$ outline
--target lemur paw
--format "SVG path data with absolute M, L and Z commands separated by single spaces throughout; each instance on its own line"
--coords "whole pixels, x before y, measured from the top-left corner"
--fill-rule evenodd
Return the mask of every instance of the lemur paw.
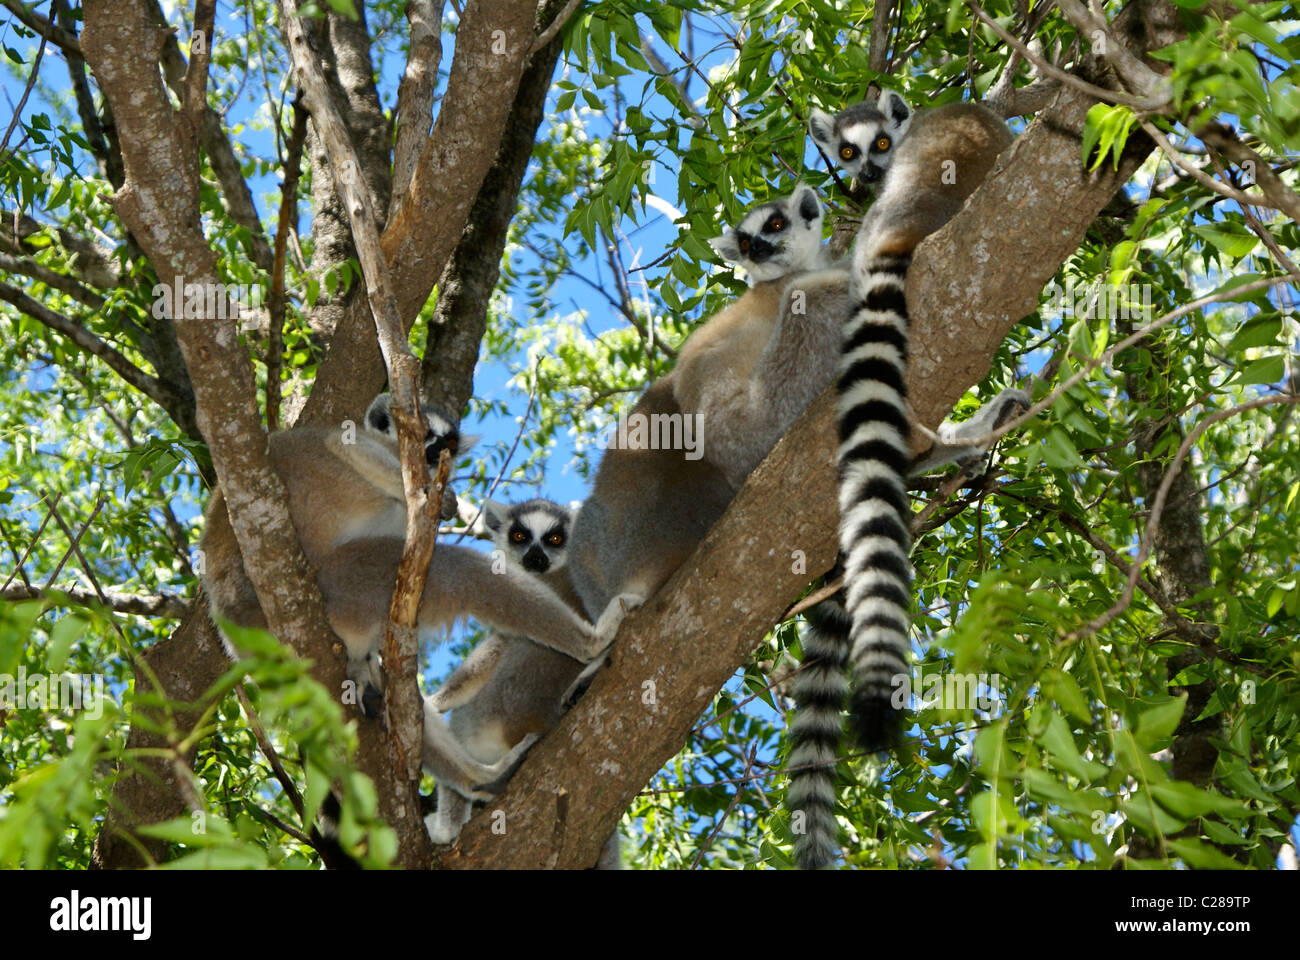
M 600 645 L 595 655 L 599 656 L 614 640 L 620 626 L 627 614 L 644 603 L 645 598 L 639 594 L 625 593 L 612 598 L 595 625 L 594 632 L 595 636 Z
M 599 669 L 604 665 L 604 659 L 600 658 L 595 660 L 586 667 L 570 686 L 561 699 L 561 712 L 568 712 L 586 692 Z
M 475 785 L 474 789 L 476 793 L 509 777 L 531 747 L 540 740 L 540 736 L 536 734 L 528 734 L 499 761 L 489 767 L 493 774 L 492 780 L 488 784 Z M 495 788 L 482 797 L 475 796 L 474 799 L 486 799 L 498 792 Z

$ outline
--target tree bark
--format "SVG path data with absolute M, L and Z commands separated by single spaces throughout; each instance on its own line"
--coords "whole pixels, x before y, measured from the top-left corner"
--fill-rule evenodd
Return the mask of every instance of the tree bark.
M 408 192 L 398 201 L 382 237 L 385 253 L 392 275 L 399 312 L 409 329 L 454 249 L 498 146 L 534 38 L 535 6 L 515 0 L 471 0 L 463 9 L 449 80 L 431 135 L 423 147 Z M 384 370 L 364 297 L 351 298 L 319 370 L 302 422 L 308 424 L 335 423 L 363 408 L 383 384 Z
M 558 33 L 547 45 L 533 54 L 523 75 L 493 163 L 480 188 L 464 230 L 438 282 L 438 301 L 431 321 L 422 367 L 424 399 L 458 418 L 473 393 L 473 377 L 481 342 L 486 330 L 489 305 L 499 277 L 501 261 L 510 226 L 517 208 L 519 192 L 533 151 L 551 80 L 563 43 Z M 546 0 L 539 18 L 539 25 L 548 25 L 563 6 L 562 0 Z

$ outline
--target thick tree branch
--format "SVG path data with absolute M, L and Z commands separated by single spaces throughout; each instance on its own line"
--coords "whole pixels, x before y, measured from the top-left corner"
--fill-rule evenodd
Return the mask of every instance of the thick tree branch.
M 363 5 L 356 6 L 358 17 L 355 21 L 330 8 L 312 22 L 315 47 L 335 104 L 362 161 L 362 175 L 370 190 L 375 209 L 387 216 L 392 199 L 390 119 L 385 115 L 374 80 L 375 68 L 370 55 L 371 43 Z M 313 126 L 306 141 L 310 168 L 323 174 L 312 178 L 312 239 L 311 274 L 323 283 L 323 277 L 355 257 L 348 219 L 328 170 L 328 159 Z M 364 296 L 355 286 L 331 296 L 320 296 L 305 318 L 312 332 L 328 343 L 353 303 Z M 367 396 L 357 396 L 352 410 L 364 405 L 378 388 L 377 383 Z M 364 326 L 371 326 L 368 314 L 357 319 Z M 320 381 L 312 391 L 316 398 Z
M 877 73 L 888 73 L 890 62 L 889 52 L 890 40 L 890 23 L 896 0 L 877 0 L 873 11 L 868 50 L 868 68 Z
M 489 305 L 500 274 L 500 265 L 511 222 L 517 210 L 519 193 L 545 112 L 546 97 L 563 42 L 557 37 L 549 45 L 531 55 L 505 124 L 495 158 L 478 191 L 464 229 L 438 282 L 438 299 L 429 330 L 422 366 L 424 399 L 456 416 L 462 411 L 473 393 L 473 375 L 486 325 Z M 539 20 L 552 16 L 562 0 L 547 0 L 540 9 Z
M 268 273 L 272 270 L 273 257 L 250 190 L 243 176 L 242 167 L 226 134 L 221 116 L 206 104 L 205 97 L 202 109 L 198 111 L 198 128 L 199 142 L 220 184 L 227 214 L 232 221 L 249 232 L 247 252 L 258 268 Z M 161 57 L 163 71 L 169 88 L 183 103 L 185 98 L 184 80 L 190 67 L 181 51 L 175 32 L 168 32 L 164 38 Z M 158 0 L 149 0 L 148 13 L 154 25 L 160 29 L 169 29 Z M 209 55 L 214 36 L 207 36 L 204 58 Z
M 298 98 L 293 104 L 293 124 L 287 144 L 276 235 L 268 310 L 270 323 L 265 364 L 267 373 L 266 404 L 268 430 L 280 429 L 282 355 L 283 351 L 283 329 L 287 306 L 284 275 L 290 228 L 297 230 L 297 194 L 303 151 L 307 133 L 308 113 Z
M 86 65 L 78 46 L 76 50 L 65 49 L 65 58 L 84 135 L 101 173 L 115 190 L 122 185 L 123 173 L 120 152 L 107 141 L 105 126 L 112 127 L 110 117 L 107 123 L 102 123 L 94 102 L 86 70 Z M 75 20 L 66 0 L 57 0 L 56 6 L 58 23 L 71 34 L 75 30 Z
M 409 329 L 456 244 L 497 149 L 535 33 L 535 8 L 512 0 L 472 0 L 460 24 L 450 76 L 431 135 L 423 145 L 410 186 L 398 202 L 381 239 L 392 276 L 399 315 Z M 304 413 L 304 423 L 332 422 L 361 407 L 382 385 L 384 370 L 365 299 L 353 297 L 336 331 Z
M 425 430 L 419 408 L 419 366 L 406 341 L 406 331 L 399 316 L 369 189 L 361 179 L 358 157 L 309 44 L 304 25 L 288 0 L 279 0 L 280 24 L 286 39 L 299 87 L 330 161 L 334 181 L 351 222 L 351 229 L 395 402 L 390 409 L 396 423 L 407 508 L 406 538 L 393 595 L 383 657 L 388 686 L 384 701 L 394 754 L 390 759 L 394 783 L 380 794 L 380 811 L 398 832 L 401 861 L 412 866 L 427 858 L 428 840 L 418 809 L 423 708 L 416 680 L 418 651 L 417 618 L 427 572 L 435 544 L 441 487 L 428 491 L 428 475 L 423 446 Z M 440 464 L 440 478 L 445 484 L 446 470 Z
M 441 32 L 444 0 L 412 0 L 407 4 L 406 16 L 410 26 L 410 54 L 398 89 L 395 116 L 396 129 L 394 151 L 393 198 L 402 197 L 409 186 L 419 155 L 432 124 L 432 109 L 442 55 Z

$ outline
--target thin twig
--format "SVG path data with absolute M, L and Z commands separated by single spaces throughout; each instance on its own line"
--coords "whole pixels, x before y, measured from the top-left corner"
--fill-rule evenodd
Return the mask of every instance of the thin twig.
M 274 747 L 267 736 L 258 714 L 249 699 L 242 681 L 235 685 L 235 693 L 244 711 L 246 719 L 257 743 L 268 762 L 276 778 L 281 784 L 290 802 L 301 820 L 305 821 L 304 803 L 296 785 L 285 769 Z
M 581 4 L 583 0 L 570 0 L 567 4 L 545 29 L 538 35 L 529 52 L 530 56 L 545 48 L 558 33 Z
M 531 379 L 528 405 L 513 443 L 498 473 L 489 488 L 472 519 L 467 525 L 466 530 L 459 535 L 458 543 L 475 528 L 482 514 L 485 505 L 499 485 L 520 442 L 535 403 L 538 377 L 540 365 L 540 361 L 535 365 Z
M 51 513 L 47 509 L 47 513 L 18 562 L 19 570 L 35 548 L 46 526 L 52 517 Z M 11 574 L 0 588 L 1 590 L 10 586 L 17 570 L 15 574 Z M 62 496 L 62 492 L 57 492 L 54 496 L 51 506 L 57 505 Z M 46 502 L 47 496 L 43 494 L 38 502 Z
M 1097 86 L 1072 73 L 1062 70 L 1032 50 L 1003 28 L 974 0 L 965 0 L 982 21 L 1016 52 L 1033 64 L 1045 75 L 1067 84 L 1095 99 L 1129 106 L 1144 113 L 1157 112 L 1169 104 L 1168 92 L 1158 95 L 1141 97 Z
M 733 793 L 728 805 L 719 818 L 717 823 L 700 847 L 692 864 L 692 869 L 697 869 L 710 845 L 720 832 L 741 798 L 743 791 L 738 788 Z M 751 745 L 750 750 L 745 762 L 744 782 L 748 782 L 751 778 L 756 751 L 756 747 Z

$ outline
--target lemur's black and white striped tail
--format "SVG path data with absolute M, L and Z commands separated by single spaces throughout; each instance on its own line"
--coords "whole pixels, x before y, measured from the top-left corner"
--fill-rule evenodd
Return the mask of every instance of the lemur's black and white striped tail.
M 789 784 L 787 791 L 787 806 L 792 812 L 795 860 L 800 869 L 819 869 L 831 866 L 838 850 L 836 764 L 842 737 L 841 714 L 848 690 L 847 669 L 850 621 L 843 606 L 843 593 L 837 595 L 811 608 L 807 614 L 808 624 L 802 639 L 803 665 L 791 684 L 797 707 L 790 725 Z
M 850 714 L 858 742 L 869 751 L 887 748 L 897 739 L 902 713 L 892 702 L 898 676 L 908 675 L 908 631 L 912 575 L 909 561 L 911 511 L 905 487 L 911 458 L 906 387 L 908 326 L 905 285 L 910 256 L 869 255 L 854 263 L 854 312 L 845 324 L 838 382 L 840 548 L 845 571 L 845 606 L 850 623 L 852 687 Z

